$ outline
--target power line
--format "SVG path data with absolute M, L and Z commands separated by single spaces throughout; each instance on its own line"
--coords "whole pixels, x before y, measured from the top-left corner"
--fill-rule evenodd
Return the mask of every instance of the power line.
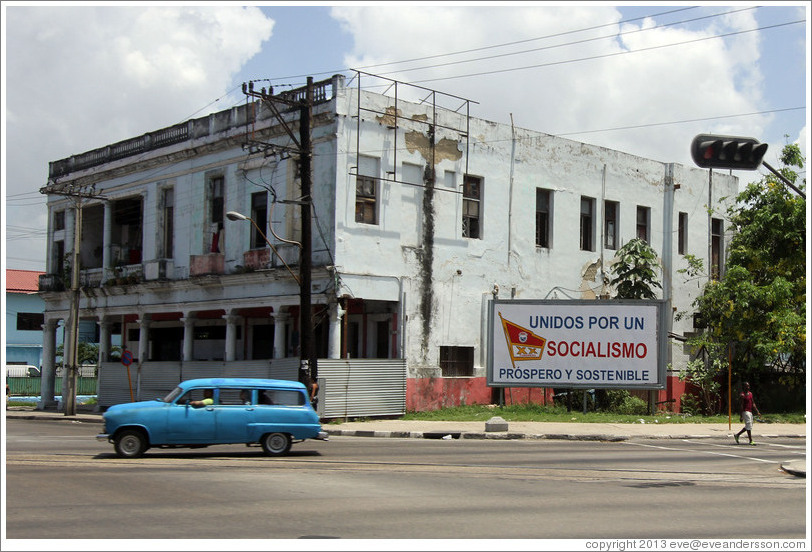
M 691 7 L 683 8 L 627 19 L 579 29 L 575 29 L 538 37 L 510 42 L 490 45 L 447 53 L 426 56 L 397 61 L 379 63 L 360 67 L 360 69 L 371 69 L 389 65 L 394 65 L 457 55 L 479 51 L 498 48 L 568 35 L 611 26 L 616 26 L 622 24 L 649 18 L 656 17 L 689 10 L 696 9 L 697 5 Z M 348 68 L 343 68 L 330 71 L 311 73 L 308 75 L 329 75 L 348 70 Z M 307 74 L 279 77 L 281 79 L 294 79 L 307 77 Z
M 593 60 L 649 51 L 676 46 L 680 46 L 714 39 L 727 37 L 759 31 L 773 29 L 801 23 L 805 23 L 805 19 L 788 22 L 746 30 L 714 35 L 690 40 L 642 48 L 635 50 L 629 50 L 580 58 L 537 64 L 533 65 L 463 74 L 453 76 L 432 78 L 420 80 L 412 81 L 411 84 L 442 81 L 470 77 L 491 75 L 508 72 L 539 68 Z
M 654 26 L 627 31 L 569 42 L 525 50 L 457 61 L 398 70 L 383 74 L 403 73 L 417 70 L 430 69 L 465 63 L 470 63 L 481 61 L 536 52 L 602 40 L 609 39 L 613 39 L 622 36 L 651 31 L 663 28 L 720 16 L 738 12 L 756 9 L 756 7 L 749 7 L 731 11 L 699 17 L 691 19 L 662 24 Z M 549 36 L 557 36 L 570 33 L 560 33 L 556 35 Z M 616 24 L 608 24 L 613 26 Z M 598 28 L 606 25 L 593 28 Z

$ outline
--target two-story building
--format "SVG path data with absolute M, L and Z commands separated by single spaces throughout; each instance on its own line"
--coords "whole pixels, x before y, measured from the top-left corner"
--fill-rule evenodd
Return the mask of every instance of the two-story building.
M 609 269 L 616 250 L 633 237 L 643 237 L 661 256 L 663 296 L 672 312 L 687 311 L 702 287 L 678 274 L 691 253 L 721 271 L 726 237 L 721 213 L 737 193 L 736 177 L 657 161 L 471 116 L 470 100 L 359 73 L 348 82 L 340 75 L 315 84 L 312 111 L 312 194 L 302 198 L 298 159 L 299 89 L 275 96 L 281 101 L 256 101 L 51 163 L 47 186 L 49 218 L 47 273 L 39 284 L 45 303 L 45 353 L 52 352 L 56 325 L 70 314 L 70 295 L 63 282 L 72 251 L 77 205 L 81 207 L 81 320 L 94 320 L 100 327 L 99 403 L 103 407 L 135 397 L 150 398 L 185 378 L 209 375 L 296 377 L 299 356 L 301 202 L 311 205 L 312 315 L 323 417 L 384 415 L 464 403 L 490 403 L 498 396 L 485 382 L 487 301 L 498 298 L 596 300 L 610 298 Z M 680 341 L 673 341 L 667 350 L 674 370 L 660 400 L 682 394 L 675 373 L 689 358 Z M 108 361 L 111 332 L 121 332 L 121 342 L 135 359 L 129 367 Z M 505 395 L 547 401 L 553 390 L 523 390 Z M 684 335 L 694 331 L 691 318 L 671 321 L 670 333 Z M 45 355 L 43 378 L 53 380 L 53 359 Z M 674 147 L 687 147 L 687 140 L 677 135 Z

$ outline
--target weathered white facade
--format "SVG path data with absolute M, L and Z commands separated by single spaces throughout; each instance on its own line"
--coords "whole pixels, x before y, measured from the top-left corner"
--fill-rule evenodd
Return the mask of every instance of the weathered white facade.
M 663 259 L 663 295 L 674 311 L 687 311 L 702 286 L 679 275 L 688 254 L 720 263 L 726 239 L 721 213 L 737 193 L 737 178 L 701 170 L 657 161 L 468 116 L 468 101 L 435 93 L 421 103 L 402 100 L 410 88 L 397 82 L 386 96 L 357 87 L 359 75 L 348 86 L 341 76 L 316 84 L 318 100 L 313 108 L 312 299 L 324 414 L 329 418 L 331 396 L 343 396 L 345 413 L 352 383 L 341 379 L 371 358 L 380 363 L 365 372 L 361 402 L 382 393 L 410 410 L 495 399 L 485 384 L 487 301 L 493 298 L 598 300 L 612 295 L 606 281 L 615 250 L 634 237 L 642 234 Z M 46 352 L 57 320 L 68 318 L 69 294 L 60 285 L 63 260 L 72 249 L 75 214 L 68 194 L 91 189 L 100 196 L 83 200 L 81 319 L 95 319 L 102 328 L 102 373 L 120 373 L 121 365 L 109 362 L 109 335 L 116 330 L 137 361 L 131 367 L 151 390 L 146 374 L 172 374 L 169 380 L 200 373 L 203 368 L 250 376 L 298 355 L 299 286 L 294 278 L 299 262 L 300 218 L 300 199 L 297 163 L 288 153 L 291 139 L 277 117 L 259 103 L 252 103 L 51 164 L 48 192 L 50 259 L 40 289 L 46 303 Z M 264 229 L 273 251 L 250 222 L 228 220 L 229 211 L 243 213 Z M 669 347 L 676 370 L 688 359 L 680 342 Z M 692 332 L 694 324 L 689 316 L 670 328 L 676 336 Z M 298 130 L 298 110 L 282 111 L 287 125 Z M 376 389 L 375 376 L 386 372 L 387 387 Z M 670 386 L 659 398 L 679 398 L 679 390 Z M 45 378 L 53 378 L 53 361 L 44 360 Z

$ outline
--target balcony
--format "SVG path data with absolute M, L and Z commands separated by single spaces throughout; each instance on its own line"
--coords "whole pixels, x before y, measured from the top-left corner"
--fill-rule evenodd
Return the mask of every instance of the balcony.
M 210 275 L 214 274 L 217 275 L 224 274 L 224 255 L 221 253 L 209 253 L 202 255 L 194 255 L 190 256 L 189 276 L 195 276 Z

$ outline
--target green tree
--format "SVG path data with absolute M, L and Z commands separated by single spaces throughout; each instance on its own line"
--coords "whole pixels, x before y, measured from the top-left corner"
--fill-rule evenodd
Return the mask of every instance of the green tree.
M 657 280 L 657 275 L 656 271 L 659 267 L 657 254 L 645 241 L 639 238 L 634 238 L 628 242 L 616 252 L 610 271 L 615 277 L 609 282 L 616 289 L 616 298 L 623 299 L 656 299 L 654 288 L 661 289 L 661 285 Z
M 79 364 L 95 364 L 98 362 L 99 352 L 98 346 L 94 344 L 86 342 L 78 342 L 77 360 Z M 58 357 L 64 357 L 64 345 L 60 344 L 57 348 L 56 355 Z
M 694 303 L 696 311 L 708 326 L 705 332 L 689 342 L 698 350 L 711 344 L 724 347 L 733 344 L 734 368 L 739 378 L 757 380 L 767 369 L 782 374 L 780 381 L 790 389 L 803 389 L 805 377 L 806 325 L 806 202 L 775 177 L 770 175 L 748 185 L 738 196 L 736 204 L 728 209 L 728 219 L 733 235 L 729 247 L 725 273 L 721 279 L 709 282 Z M 803 168 L 804 160 L 797 145 L 792 143 L 784 148 L 781 161 L 784 165 L 780 172 L 792 182 L 798 178 L 792 167 Z M 692 258 L 690 273 L 701 270 L 701 263 Z M 805 180 L 799 187 L 805 189 Z

